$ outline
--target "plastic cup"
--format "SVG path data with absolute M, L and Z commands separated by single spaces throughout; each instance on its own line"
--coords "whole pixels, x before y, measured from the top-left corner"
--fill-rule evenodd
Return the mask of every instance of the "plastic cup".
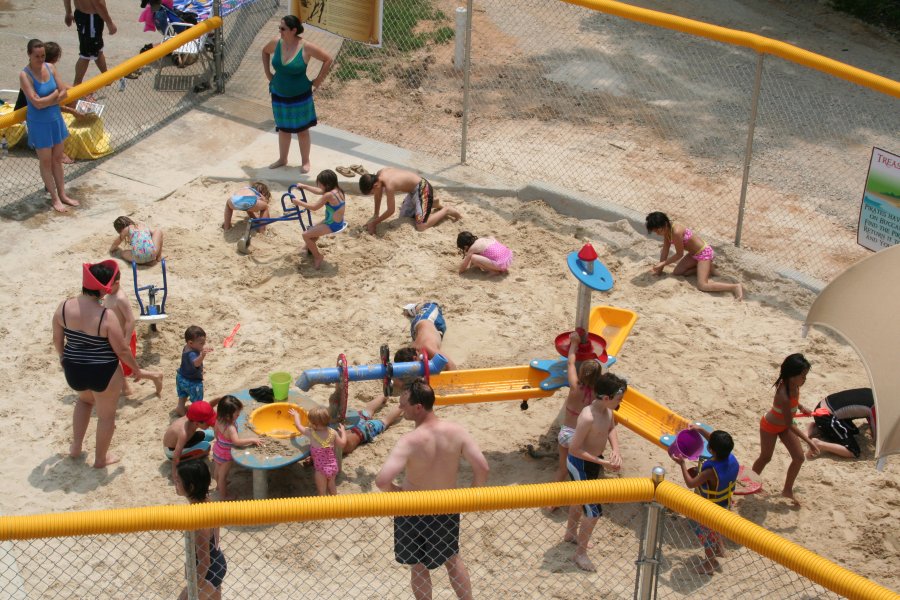
M 276 372 L 269 375 L 269 380 L 273 390 L 274 401 L 284 401 L 288 399 L 291 382 L 291 375 L 287 372 Z

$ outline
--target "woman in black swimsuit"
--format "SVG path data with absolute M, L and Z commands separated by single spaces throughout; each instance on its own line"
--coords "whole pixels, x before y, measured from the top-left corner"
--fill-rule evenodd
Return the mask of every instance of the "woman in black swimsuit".
M 108 452 L 115 427 L 115 414 L 124 376 L 119 364 L 120 359 L 133 370 L 135 382 L 150 375 L 139 367 L 125 342 L 120 323 L 114 314 L 107 315 L 107 310 L 99 304 L 103 296 L 108 294 L 118 272 L 118 264 L 111 259 L 100 263 L 83 265 L 83 293 L 75 298 L 64 300 L 56 309 L 53 319 L 53 341 L 69 386 L 79 392 L 73 415 L 73 441 L 70 447 L 70 456 L 79 458 L 92 410 L 96 409 L 98 418 L 94 467 L 101 468 L 120 460 Z

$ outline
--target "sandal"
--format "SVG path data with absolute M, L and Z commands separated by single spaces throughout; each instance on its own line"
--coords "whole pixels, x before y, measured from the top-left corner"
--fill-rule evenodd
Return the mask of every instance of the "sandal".
M 337 166 L 335 170 L 340 174 L 346 177 L 353 178 L 357 176 L 355 172 L 350 168 L 345 167 L 341 166 Z
M 368 174 L 368 172 L 362 165 L 358 164 L 354 164 L 349 167 L 352 171 L 359 175 L 364 175 Z

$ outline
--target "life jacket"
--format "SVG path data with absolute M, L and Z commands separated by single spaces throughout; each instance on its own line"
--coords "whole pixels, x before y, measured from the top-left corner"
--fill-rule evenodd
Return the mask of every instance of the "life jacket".
M 706 460 L 701 467 L 701 472 L 710 469 L 714 470 L 715 474 L 713 481 L 703 484 L 697 489 L 697 493 L 716 504 L 725 508 L 729 508 L 736 483 L 740 466 L 733 454 L 729 454 L 728 458 L 724 460 Z

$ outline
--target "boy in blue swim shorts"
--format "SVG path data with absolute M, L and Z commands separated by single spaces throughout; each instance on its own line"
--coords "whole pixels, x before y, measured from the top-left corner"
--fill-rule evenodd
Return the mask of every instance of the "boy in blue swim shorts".
M 181 362 L 180 366 L 176 373 L 176 384 L 178 399 L 178 405 L 175 412 L 180 416 L 184 416 L 186 412 L 186 404 L 188 400 L 195 402 L 203 399 L 204 395 L 203 380 L 203 363 L 206 355 L 212 352 L 212 348 L 205 345 L 206 335 L 202 328 L 193 325 L 187 328 L 184 335 L 186 343 L 182 351 Z
M 583 408 L 578 417 L 567 457 L 567 467 L 571 480 L 583 481 L 599 479 L 603 467 L 617 471 L 621 468 L 622 460 L 620 456 L 613 412 L 618 406 L 627 388 L 627 381 L 609 373 L 603 373 L 594 384 L 594 399 L 591 404 Z M 564 540 L 577 545 L 574 560 L 578 568 L 587 571 L 597 571 L 587 554 L 590 538 L 598 520 L 602 514 L 602 507 L 598 503 L 570 507 Z M 608 460 L 603 455 L 609 442 L 611 454 Z
M 441 353 L 448 359 L 446 370 L 453 370 L 457 367 L 450 357 L 441 351 L 441 343 L 446 330 L 446 324 L 440 305 L 433 301 L 426 301 L 416 304 L 408 304 L 403 307 L 404 313 L 411 318 L 410 333 L 415 349 L 426 354 L 429 359 L 433 358 L 436 354 Z

